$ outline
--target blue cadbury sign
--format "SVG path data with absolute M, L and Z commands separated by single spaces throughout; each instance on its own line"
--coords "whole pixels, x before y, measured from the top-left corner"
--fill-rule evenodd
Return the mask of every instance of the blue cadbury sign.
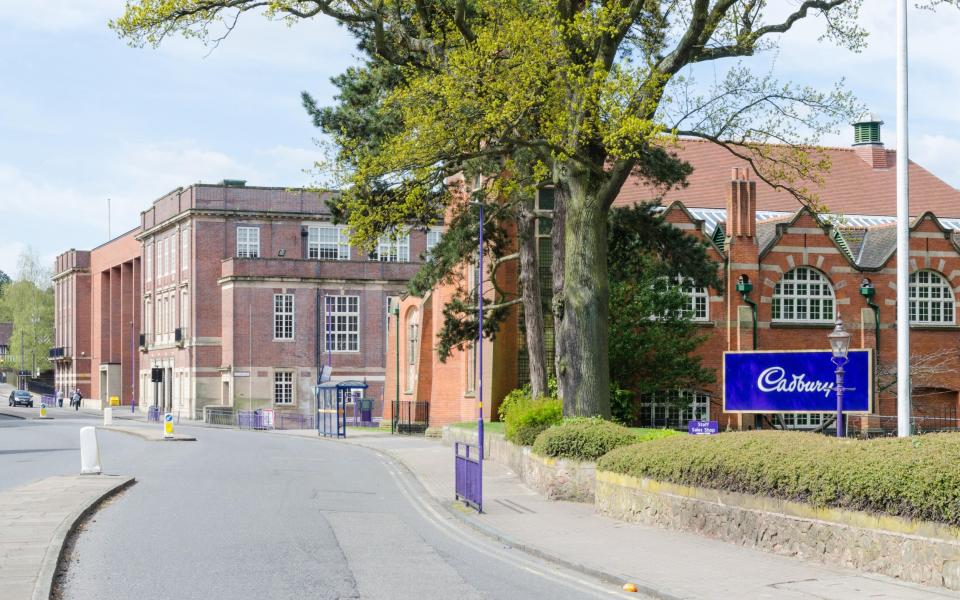
M 836 412 L 835 368 L 830 351 L 783 351 L 779 352 L 724 352 L 724 412 Z M 871 411 L 873 386 L 871 350 L 850 350 L 845 366 L 843 405 L 844 413 L 865 413 Z

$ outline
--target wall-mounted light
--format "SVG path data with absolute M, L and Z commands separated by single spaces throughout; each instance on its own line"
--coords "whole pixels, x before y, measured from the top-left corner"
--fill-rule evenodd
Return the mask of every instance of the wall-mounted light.
M 285 248 L 281 248 L 278 252 L 278 257 L 285 257 L 286 252 Z

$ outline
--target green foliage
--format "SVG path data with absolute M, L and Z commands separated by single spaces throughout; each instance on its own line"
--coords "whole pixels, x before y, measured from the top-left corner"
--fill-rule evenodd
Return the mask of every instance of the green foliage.
M 636 443 L 638 437 L 626 427 L 598 418 L 570 418 L 555 426 L 548 428 L 537 436 L 533 446 L 533 451 L 541 456 L 572 459 L 582 461 L 594 461 L 616 447 Z
M 505 424 L 505 438 L 514 443 L 527 446 L 532 445 L 539 434 L 546 429 L 562 420 L 562 405 L 559 399 L 546 397 L 540 398 L 532 398 L 528 389 L 515 389 L 506 396 L 499 409 L 500 418 Z
M 836 438 L 803 432 L 758 431 L 705 436 L 678 436 L 613 450 L 599 461 L 597 469 L 679 484 L 751 494 L 804 502 L 820 507 L 834 507 L 872 512 L 960 525 L 960 471 L 956 467 L 960 459 L 960 433 L 933 434 L 910 438 L 880 438 L 863 441 Z
M 1 366 L 7 368 L 32 370 L 35 363 L 38 370 L 44 371 L 50 368 L 48 358 L 53 339 L 54 299 L 52 288 L 40 289 L 32 281 L 18 280 L 5 286 L 3 295 L 0 299 L 0 320 L 8 320 L 13 322 L 13 334 L 11 338 L 9 351 Z

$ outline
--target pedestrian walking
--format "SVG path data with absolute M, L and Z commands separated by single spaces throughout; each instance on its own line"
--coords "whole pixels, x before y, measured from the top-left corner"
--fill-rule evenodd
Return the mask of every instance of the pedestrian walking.
M 82 395 L 78 387 L 74 392 L 71 399 L 71 400 L 76 412 L 78 410 L 82 399 Z
M 57 390 L 56 400 L 57 404 L 58 408 L 62 408 L 63 405 L 64 395 L 62 388 L 61 388 Z

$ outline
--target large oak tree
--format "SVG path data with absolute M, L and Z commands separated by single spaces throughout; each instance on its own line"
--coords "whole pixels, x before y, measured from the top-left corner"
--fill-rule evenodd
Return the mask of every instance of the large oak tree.
M 610 206 L 629 177 L 640 177 L 657 184 L 681 162 L 669 149 L 675 136 L 693 136 L 713 141 L 752 163 L 759 177 L 815 206 L 819 200 L 808 191 L 829 162 L 809 147 L 823 133 L 853 118 L 860 108 L 840 86 L 824 91 L 778 82 L 772 73 L 751 71 L 746 60 L 769 48 L 804 20 L 817 20 L 824 41 L 857 51 L 866 37 L 856 20 L 863 0 L 799 0 L 789 3 L 754 0 L 128 0 L 125 13 L 111 25 L 134 45 L 157 44 L 174 32 L 218 43 L 247 11 L 261 11 L 271 18 L 302 19 L 325 15 L 350 28 L 370 56 L 397 67 L 403 80 L 381 101 L 399 125 L 374 146 L 346 132 L 338 137 L 344 206 L 357 241 L 369 243 L 386 230 L 432 219 L 458 197 L 447 189 L 448 178 L 459 173 L 474 173 L 475 191 L 492 198 L 528 197 L 547 180 L 557 191 L 554 233 L 554 318 L 557 329 L 557 373 L 566 415 L 609 415 L 607 227 Z M 692 66 L 720 60 L 727 73 L 705 88 L 690 80 Z

